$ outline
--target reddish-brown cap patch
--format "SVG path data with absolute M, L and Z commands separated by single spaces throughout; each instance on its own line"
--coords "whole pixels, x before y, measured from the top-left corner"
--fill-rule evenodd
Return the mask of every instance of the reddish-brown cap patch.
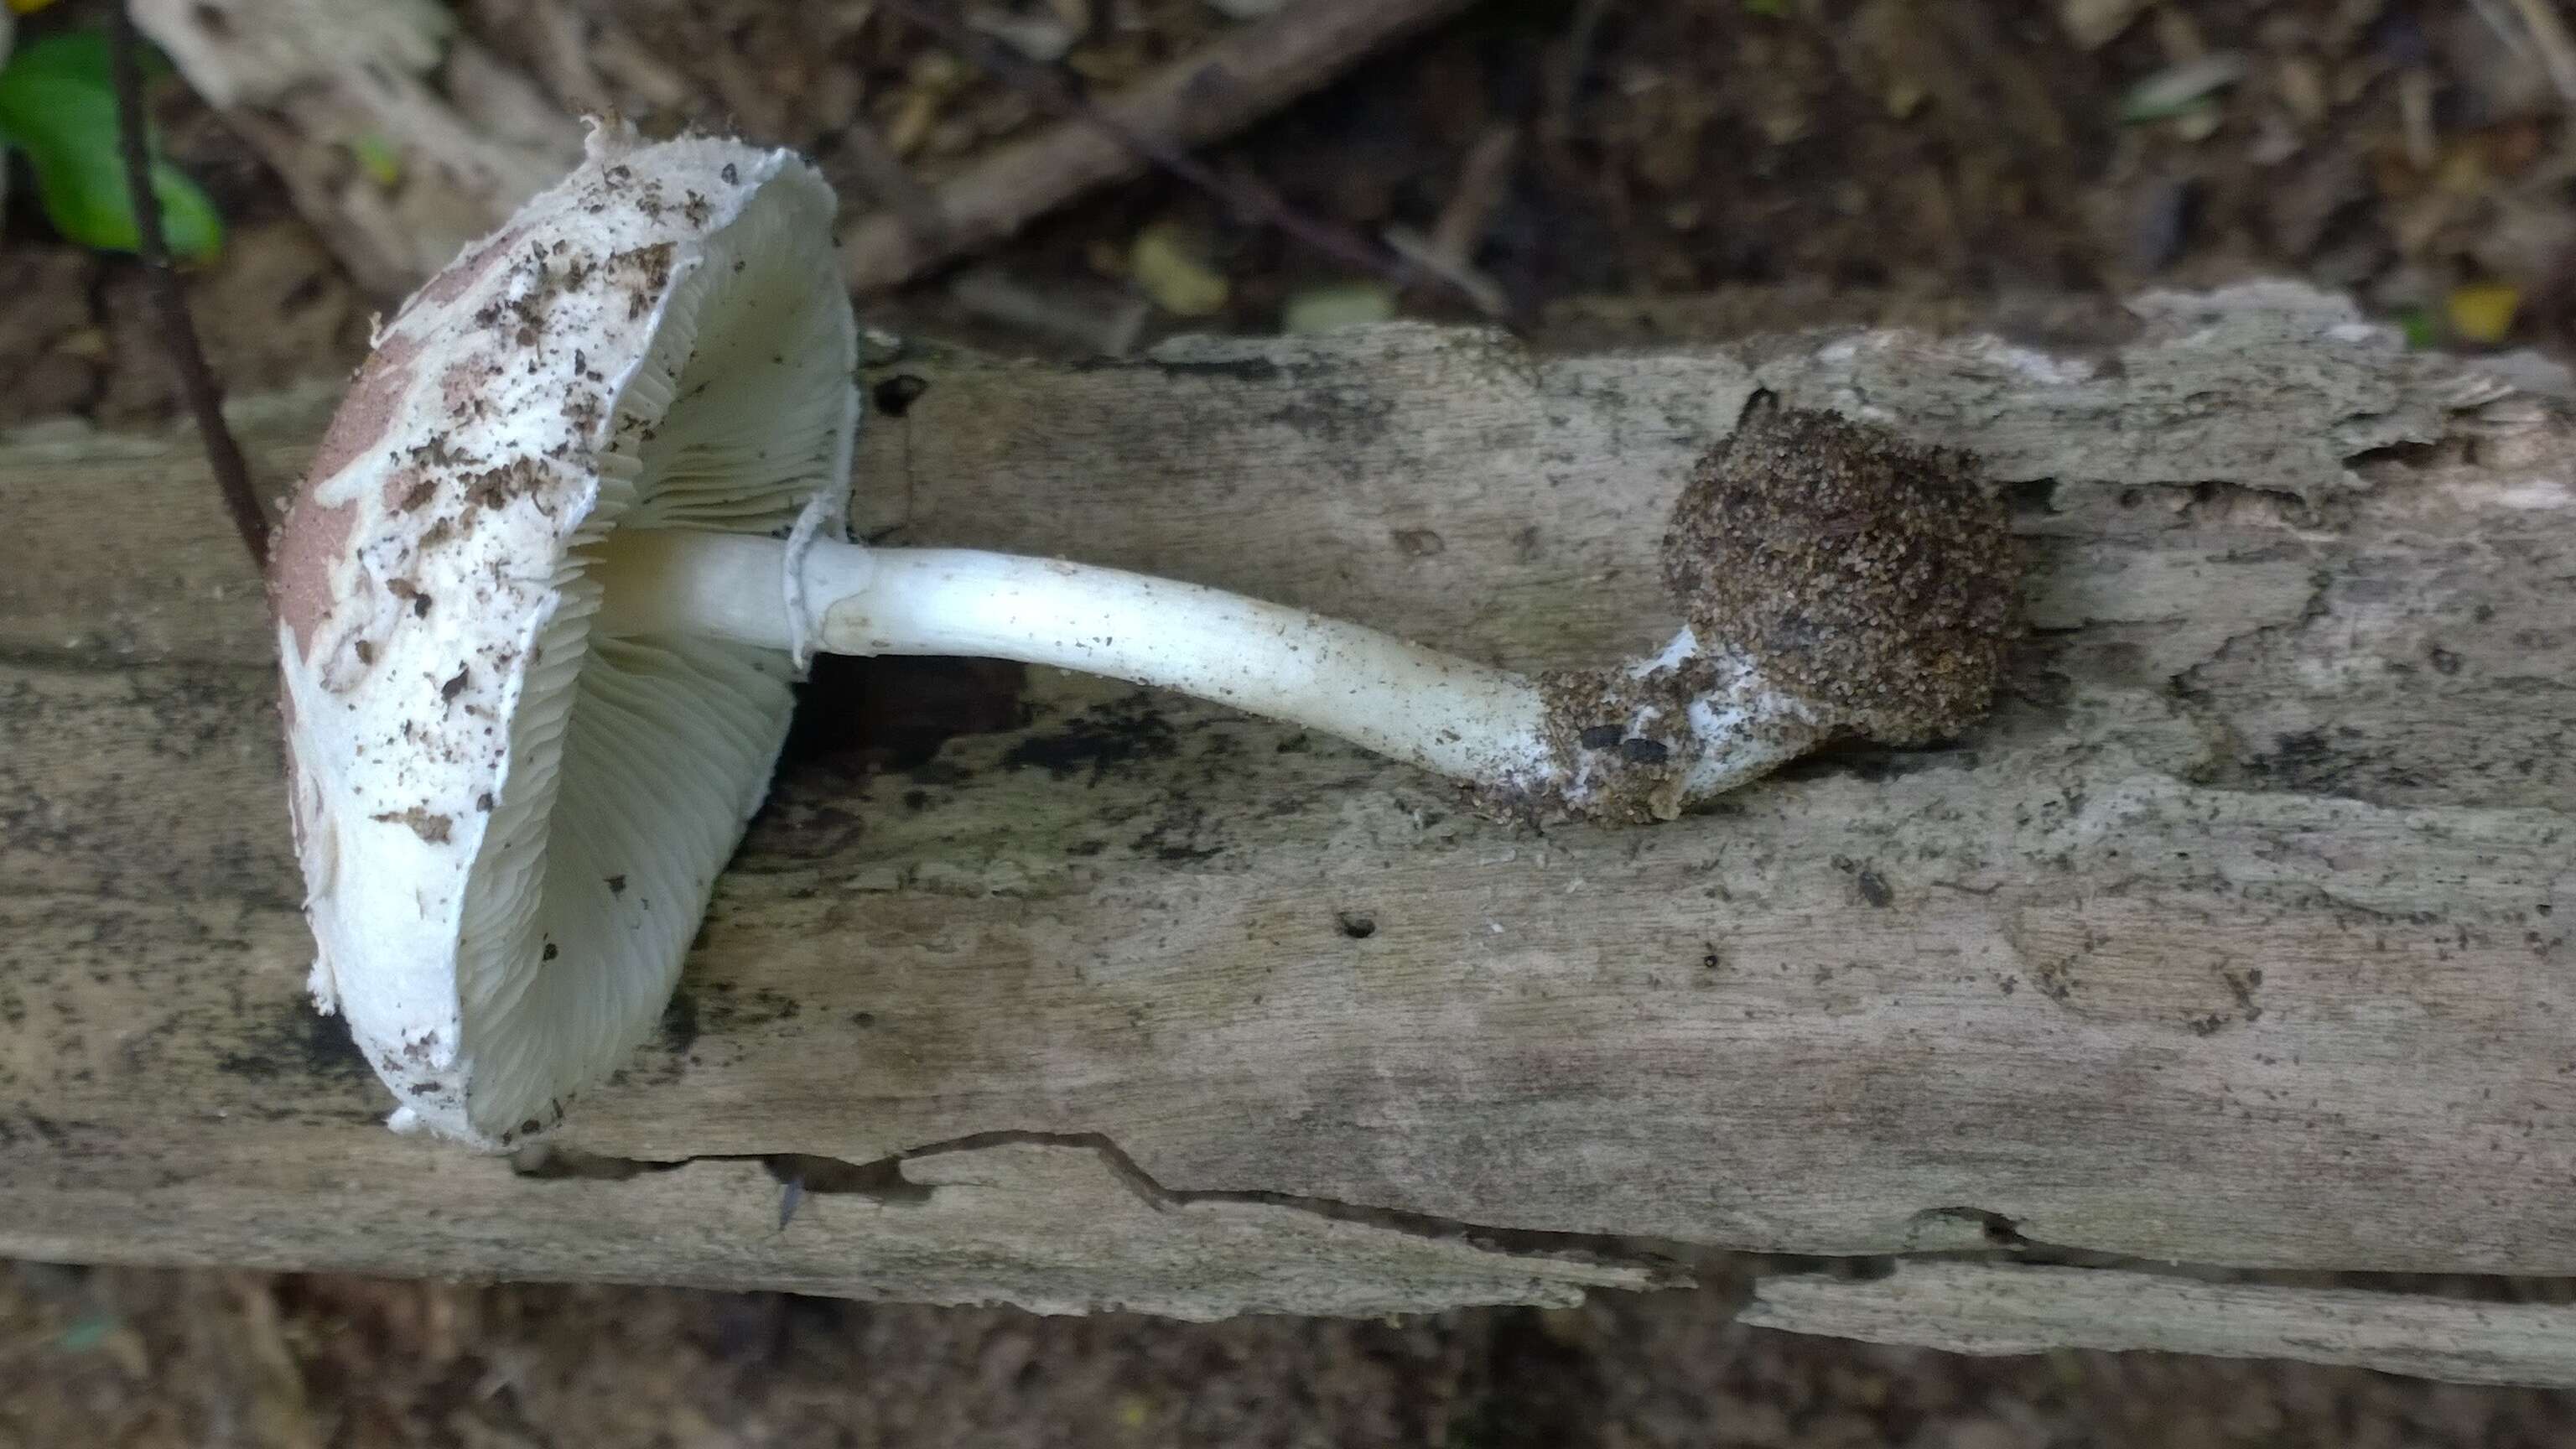
M 269 586 L 276 617 L 290 630 L 298 656 L 309 660 L 318 628 L 329 617 L 338 599 L 336 579 L 339 563 L 346 555 L 359 520 L 356 504 L 318 506 L 308 497 L 289 510 L 275 537 L 270 564 Z
M 309 659 L 317 630 L 339 601 L 336 578 L 360 520 L 357 504 L 319 505 L 313 495 L 322 484 L 385 443 L 416 374 L 420 343 L 411 336 L 390 336 L 364 361 L 311 459 L 296 500 L 275 535 L 268 582 L 275 616 L 290 629 L 298 655 Z
M 501 233 L 480 247 L 460 257 L 422 286 L 404 310 L 420 305 L 445 305 L 459 298 L 516 245 L 524 234 L 524 228 L 512 228 Z
M 306 473 L 305 488 L 311 489 L 382 443 L 412 382 L 420 343 L 414 338 L 398 335 L 387 338 L 362 364 L 316 451 Z

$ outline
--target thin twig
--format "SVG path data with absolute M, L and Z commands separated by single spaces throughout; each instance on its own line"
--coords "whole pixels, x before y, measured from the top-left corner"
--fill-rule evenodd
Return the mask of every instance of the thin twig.
M 169 257 L 158 200 L 152 185 L 137 36 L 128 4 L 111 3 L 111 76 L 119 115 L 120 142 L 138 233 L 138 250 L 150 284 L 164 340 L 226 506 L 257 568 L 266 572 L 269 526 L 242 454 L 223 417 L 221 393 L 203 354 L 179 279 Z
M 2563 102 L 2576 101 L 2576 39 L 2572 39 L 2567 25 L 2552 0 L 2516 0 L 2516 6 L 2530 32 L 2531 38 L 2545 60 L 2546 68 Z
M 1451 265 L 1471 264 L 1496 211 L 1509 193 L 1513 167 L 1520 150 L 1520 128 L 1516 122 L 1489 125 L 1471 148 L 1461 168 L 1459 182 L 1430 232 L 1429 240 L 1434 252 Z
M 1511 303 L 1495 280 L 1475 267 L 1475 255 L 1510 186 L 1512 166 L 1519 152 L 1520 128 L 1515 122 L 1490 126 L 1471 149 L 1462 168 L 1459 182 L 1427 237 L 1403 228 L 1389 227 L 1384 235 L 1391 248 L 1468 296 L 1491 318 L 1508 319 Z
M 1582 87 L 1589 72 L 1600 27 L 1608 11 L 1610 0 L 1579 0 L 1556 64 L 1549 66 L 1543 77 L 1545 101 L 1542 123 L 1542 136 L 1550 143 L 1561 146 L 1573 136 Z
M 971 248 L 996 240 L 1088 189 L 1151 163 L 1320 252 L 1402 284 L 1417 280 L 1416 270 L 1359 237 L 1292 209 L 1266 186 L 1221 175 L 1189 154 L 1187 147 L 1230 132 L 1326 81 L 1380 45 L 1464 7 L 1468 0 L 1305 0 L 1266 20 L 1247 24 L 1104 103 L 1092 101 L 1053 70 L 1012 55 L 924 0 L 882 0 L 884 9 L 916 23 L 1023 89 L 1064 119 L 1058 125 L 990 157 L 936 188 L 943 234 L 923 238 L 898 214 L 865 217 L 845 235 L 845 264 L 855 289 L 866 291 L 893 287 Z
M 1063 118 L 1093 126 L 1128 150 L 1231 206 L 1242 216 L 1266 223 L 1319 251 L 1402 284 L 1411 280 L 1403 265 L 1368 245 L 1364 240 L 1294 210 L 1269 189 L 1222 175 L 1183 149 L 1125 122 L 1090 101 L 1053 67 L 1030 61 L 930 4 L 915 0 L 885 0 L 886 5 Z
M 1476 270 L 1470 263 L 1454 259 L 1435 239 L 1407 227 L 1389 226 L 1383 234 L 1389 248 L 1419 269 L 1421 273 L 1464 295 L 1490 319 L 1507 320 L 1510 314 L 1509 299 L 1493 279 Z
M 838 133 L 843 151 L 877 206 L 899 216 L 921 237 L 935 246 L 942 239 L 946 227 L 935 192 L 914 176 L 875 126 L 863 118 L 853 120 Z
M 1075 344 L 1103 358 L 1129 356 L 1150 317 L 1151 304 L 1137 296 L 1118 296 L 1115 300 L 1066 295 L 1065 289 L 1042 289 L 1026 286 L 999 271 L 977 267 L 958 276 L 949 286 L 949 297 L 970 314 L 1022 331 L 1041 334 Z

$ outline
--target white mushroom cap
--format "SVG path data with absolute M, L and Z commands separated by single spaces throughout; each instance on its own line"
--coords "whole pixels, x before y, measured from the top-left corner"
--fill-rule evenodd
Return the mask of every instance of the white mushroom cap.
M 318 953 L 310 985 L 324 1011 L 336 1009 L 400 1104 L 391 1121 L 495 1149 L 555 1123 L 573 1093 L 606 1077 L 655 1026 L 718 875 L 767 789 L 802 661 L 774 649 L 672 635 L 613 635 L 592 626 L 599 595 L 583 552 L 613 529 L 680 528 L 791 536 L 839 535 L 856 409 L 854 324 L 830 244 L 835 198 L 814 169 L 788 153 L 699 138 L 644 145 L 613 124 L 595 129 L 584 164 L 426 284 L 375 339 L 277 537 L 271 584 L 282 662 L 293 821 Z

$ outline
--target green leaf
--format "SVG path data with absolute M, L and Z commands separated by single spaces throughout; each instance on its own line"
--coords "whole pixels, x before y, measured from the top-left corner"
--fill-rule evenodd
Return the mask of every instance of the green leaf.
M 128 192 L 106 38 L 95 31 L 52 35 L 20 49 L 0 71 L 0 140 L 25 151 L 36 175 L 38 199 L 48 220 L 65 238 L 100 250 L 137 251 L 139 234 Z M 196 261 L 213 255 L 222 245 L 222 223 L 211 201 L 180 170 L 156 159 L 150 171 L 163 214 L 163 231 L 173 257 Z
M 389 190 L 399 184 L 402 173 L 402 155 L 399 149 L 382 133 L 366 132 L 350 141 L 349 146 L 363 173 L 378 186 Z
M 2402 311 L 2397 318 L 2409 349 L 2424 350 L 2436 347 L 2441 340 L 2439 324 L 2429 308 L 2419 306 Z

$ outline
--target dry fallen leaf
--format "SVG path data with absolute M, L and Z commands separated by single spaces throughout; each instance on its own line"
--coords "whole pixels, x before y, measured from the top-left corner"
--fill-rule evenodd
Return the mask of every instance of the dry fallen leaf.
M 1286 299 L 1282 309 L 1281 330 L 1290 334 L 1313 334 L 1385 321 L 1395 316 L 1395 299 L 1391 287 L 1379 280 L 1357 280 L 1303 288 Z
M 2501 344 L 2510 334 L 2521 298 L 2519 289 L 2509 284 L 2496 282 L 2462 284 L 2451 291 L 2445 304 L 2451 330 L 2459 339 L 2483 345 Z
M 2108 43 L 2128 27 L 2145 7 L 2145 0 L 2059 0 L 2060 25 L 2078 46 L 2087 50 L 2097 49 Z
M 1228 282 L 1205 261 L 1187 232 L 1175 222 L 1157 222 L 1138 234 L 1130 248 L 1129 271 L 1137 285 L 1159 306 L 1182 318 L 1208 316 L 1223 308 L 1229 296 Z

